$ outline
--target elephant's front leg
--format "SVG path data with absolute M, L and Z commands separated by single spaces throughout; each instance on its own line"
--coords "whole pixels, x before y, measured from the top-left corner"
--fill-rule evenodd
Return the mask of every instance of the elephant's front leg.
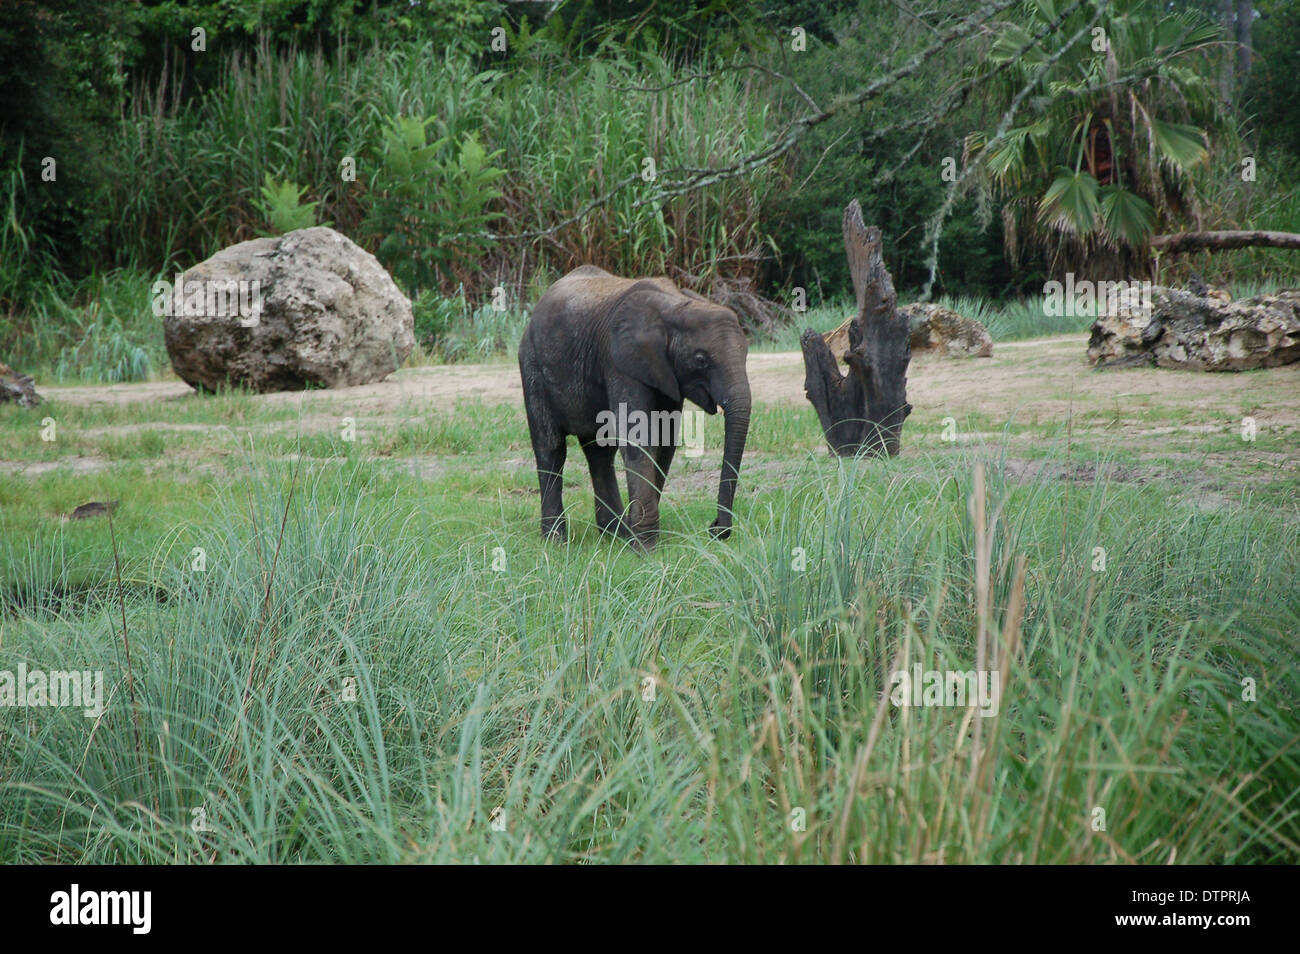
M 661 496 L 676 449 L 676 443 L 665 443 L 653 450 L 652 454 L 655 464 L 656 489 Z
M 656 546 L 659 530 L 659 504 L 662 485 L 659 476 L 659 467 L 654 449 L 626 443 L 623 447 L 623 456 L 626 470 L 629 500 L 626 522 L 631 532 L 634 544 L 648 550 Z

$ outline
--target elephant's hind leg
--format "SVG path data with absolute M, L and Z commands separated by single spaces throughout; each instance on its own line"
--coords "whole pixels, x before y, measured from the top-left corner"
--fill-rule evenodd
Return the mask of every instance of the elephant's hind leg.
M 541 530 L 543 537 L 563 541 L 567 539 L 567 528 L 563 510 L 562 491 L 562 475 L 567 453 L 566 441 L 561 437 L 556 446 L 540 449 L 535 446 L 535 452 L 541 497 Z
M 614 461 L 617 449 L 614 445 L 604 446 L 593 440 L 582 445 L 589 466 L 595 498 L 595 517 L 598 528 L 603 532 L 627 536 L 630 532 L 621 519 L 623 504 L 614 467 Z
M 526 411 L 535 458 L 541 497 L 541 531 L 544 538 L 560 540 L 567 540 L 567 529 L 563 511 L 562 490 L 562 474 L 567 455 L 566 437 L 554 424 L 549 415 L 534 405 L 534 401 L 526 400 Z

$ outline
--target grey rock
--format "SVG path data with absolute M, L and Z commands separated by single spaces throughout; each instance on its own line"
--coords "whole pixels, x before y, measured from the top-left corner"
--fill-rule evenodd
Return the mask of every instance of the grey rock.
M 34 382 L 31 377 L 16 371 L 0 362 L 0 403 L 15 403 L 24 408 L 33 408 L 43 403 L 43 399 L 34 389 Z
M 302 389 L 309 386 L 340 387 L 377 382 L 399 368 L 414 346 L 412 305 L 373 256 L 333 229 L 316 227 L 232 245 L 185 272 L 180 281 L 191 294 L 201 281 L 208 293 L 204 298 L 186 296 L 180 304 L 171 298 L 164 320 L 165 343 L 176 374 L 192 386 L 209 391 L 240 384 L 258 392 Z M 245 282 L 240 307 L 211 293 L 229 281 Z
M 898 307 L 898 313 L 907 317 L 910 326 L 911 346 L 913 352 L 928 352 L 954 357 L 990 357 L 994 346 L 991 336 L 981 323 L 934 303 L 914 303 Z M 852 319 L 848 319 L 836 329 L 823 335 L 827 344 L 837 361 L 841 361 L 849 346 L 849 325 Z
M 1097 368 L 1122 367 L 1141 364 L 1209 371 L 1234 371 L 1277 366 L 1300 361 L 1300 290 L 1288 290 L 1235 301 L 1200 296 L 1191 292 L 1157 286 L 1152 289 L 1149 309 L 1136 300 L 1117 302 L 1114 308 L 1103 312 L 1092 325 L 1087 358 Z
M 916 303 L 898 308 L 900 312 L 908 316 L 911 330 L 911 343 L 913 351 L 930 351 L 954 357 L 991 357 L 993 349 L 993 341 L 989 332 L 980 322 L 933 303 Z

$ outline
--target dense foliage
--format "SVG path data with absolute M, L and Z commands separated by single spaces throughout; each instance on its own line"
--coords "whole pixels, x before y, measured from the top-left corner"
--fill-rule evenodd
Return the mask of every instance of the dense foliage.
M 0 5 L 0 360 L 37 375 L 47 404 L 0 409 L 0 673 L 24 667 L 103 674 L 108 708 L 19 705 L 0 718 L 0 863 L 638 862 L 1294 863 L 1300 831 L 1296 426 L 1285 368 L 1199 377 L 1138 367 L 1081 386 L 1083 314 L 1045 316 L 1037 293 L 1051 268 L 1147 267 L 1142 245 L 1152 230 L 1192 224 L 1300 231 L 1299 1 L 1178 0 L 556 0 L 5 0 Z M 867 462 L 828 456 L 819 422 L 798 395 L 799 358 L 772 355 L 750 433 L 735 534 L 723 545 L 707 539 L 717 458 L 678 455 L 658 552 L 642 556 L 599 534 L 583 501 L 567 547 L 540 540 L 530 435 L 513 367 L 401 376 L 393 387 L 173 398 L 171 382 L 107 390 L 46 388 L 46 382 L 145 380 L 167 363 L 150 284 L 236 241 L 328 222 L 374 252 L 412 297 L 417 360 L 487 359 L 515 348 L 536 294 L 560 272 L 587 261 L 626 274 L 662 274 L 733 303 L 771 350 L 797 350 L 800 326 L 769 327 L 807 290 L 800 325 L 833 328 L 847 311 L 841 211 L 853 197 L 880 228 L 902 299 L 925 292 L 989 328 L 999 352 L 919 379 L 903 456 Z M 1001 691 L 992 708 L 891 705 L 893 678 L 915 664 L 965 671 L 990 649 Z M 1153 264 L 1240 285 L 1296 280 L 1294 252 L 1251 250 Z M 705 420 L 704 446 L 723 447 L 723 414 Z M 591 499 L 571 454 L 572 502 Z M 495 373 L 502 403 L 474 392 Z M 85 501 L 103 502 L 98 519 L 73 519 Z M 1002 341 L 1068 333 L 1005 350 Z M 1112 41 L 1092 49 L 1093 23 Z
M 889 265 L 900 288 L 998 297 L 1035 291 L 1051 266 L 1086 270 L 1119 247 L 1121 268 L 1133 271 L 1150 231 L 1186 225 L 1299 227 L 1300 125 L 1289 112 L 1300 2 L 1258 3 L 1253 70 L 1231 102 L 1215 95 L 1234 54 L 1208 4 L 1037 0 L 1011 6 L 983 29 L 920 56 L 936 38 L 982 5 L 963 0 L 927 13 L 883 2 L 673 0 L 653 4 L 590 0 L 552 5 L 392 0 L 104 0 L 15 0 L 0 9 L 0 172 L 6 187 L 0 243 L 0 351 L 11 351 L 53 312 L 83 310 L 104 273 L 123 267 L 144 282 L 233 242 L 311 222 L 329 222 L 378 254 L 406 289 L 481 304 L 498 286 L 525 303 L 560 272 L 586 261 L 629 273 L 663 273 L 702 291 L 789 301 L 798 285 L 815 301 L 841 298 L 848 287 L 839 232 L 840 209 L 854 196 L 885 233 Z M 1249 281 L 1274 279 L 1284 268 L 1272 253 L 1244 252 L 1191 264 Z M 1098 54 L 1087 40 L 1054 57 L 1077 26 L 1103 25 L 1111 45 Z M 724 169 L 768 152 L 771 158 L 696 184 L 694 171 Z M 1259 188 L 1235 174 L 1245 154 L 1262 169 Z M 827 114 L 781 149 L 772 149 L 819 111 Z M 879 94 L 849 103 L 850 97 L 874 82 Z

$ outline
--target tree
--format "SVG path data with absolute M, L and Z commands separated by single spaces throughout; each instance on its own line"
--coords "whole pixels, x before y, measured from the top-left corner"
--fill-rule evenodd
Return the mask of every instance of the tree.
M 1236 31 L 1237 49 L 1237 80 L 1239 85 L 1244 85 L 1248 78 L 1251 66 L 1251 61 L 1253 53 L 1252 42 L 1252 32 L 1254 16 L 1253 0 L 1238 0 L 1237 5 Z
M 1256 18 L 1252 30 L 1252 68 L 1247 86 L 1240 99 L 1252 120 L 1251 124 L 1263 150 L 1279 147 L 1300 158 L 1300 113 L 1294 107 L 1300 96 L 1300 72 L 1296 68 L 1296 51 L 1300 49 L 1300 0 L 1261 0 L 1255 4 Z
M 1054 272 L 1071 270 L 1099 276 L 1130 274 L 1145 265 L 1145 245 L 1158 225 L 1199 216 L 1190 170 L 1207 158 L 1211 134 L 1224 123 L 1209 64 L 1212 45 L 1222 39 L 1218 28 L 1197 11 L 1165 13 L 1145 0 L 1093 1 L 1081 3 L 1062 28 L 1048 32 L 1041 43 L 1033 39 L 1061 15 L 1052 0 L 1031 0 L 1016 21 L 1000 21 L 982 69 L 990 73 L 995 105 L 1009 107 L 1027 84 L 1032 89 L 1019 123 L 999 138 L 976 132 L 967 139 L 968 159 L 977 164 L 984 186 L 1002 199 L 1006 247 L 1013 261 L 1028 252 L 1042 254 Z M 1051 46 L 1083 29 L 1090 31 L 1091 40 L 1062 51 Z
M 7 227 L 31 234 L 36 250 L 56 250 L 66 260 L 77 260 L 96 251 L 95 244 L 106 221 L 102 213 L 106 185 L 113 172 L 105 167 L 101 143 L 106 129 L 116 118 L 126 90 L 121 61 L 129 30 L 128 5 L 122 0 L 14 0 L 0 5 L 0 173 L 17 176 L 23 186 L 9 188 Z

